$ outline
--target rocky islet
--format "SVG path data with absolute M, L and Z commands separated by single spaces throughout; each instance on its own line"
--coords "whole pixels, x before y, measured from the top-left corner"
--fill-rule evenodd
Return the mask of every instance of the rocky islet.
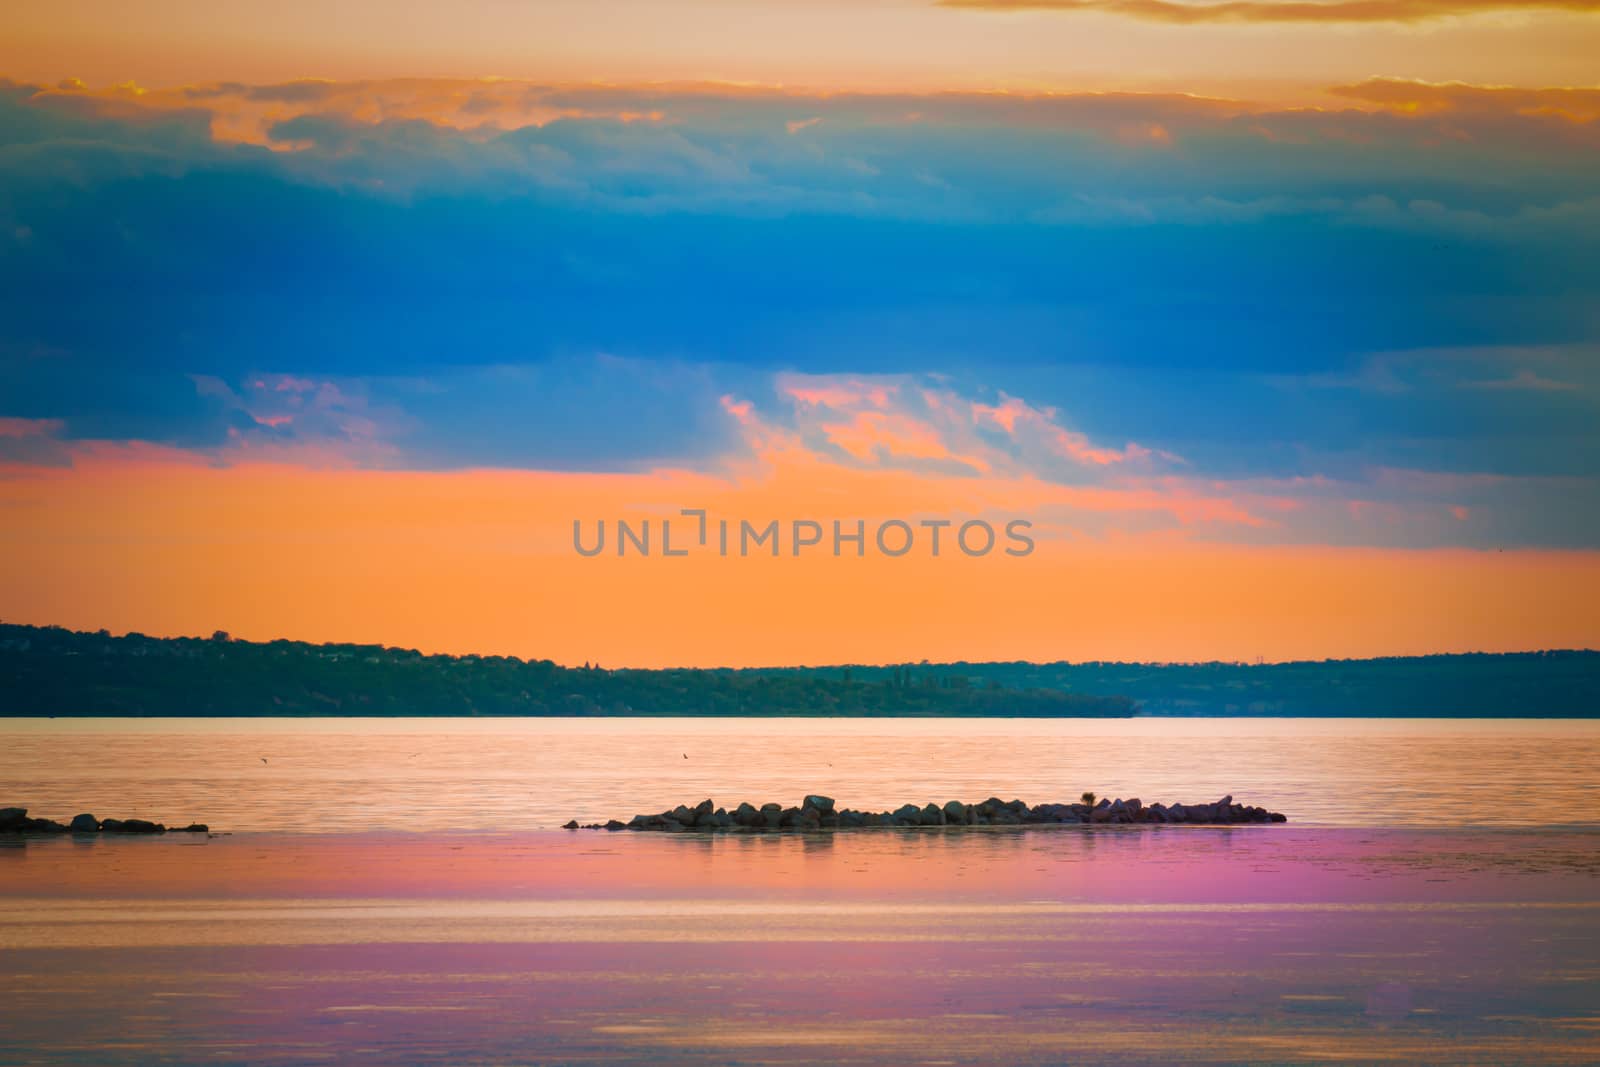
M 28 809 L 23 807 L 0 807 L 0 834 L 43 835 L 61 835 L 116 834 L 149 835 L 172 832 L 209 833 L 207 824 L 195 823 L 180 827 L 169 827 L 161 823 L 138 818 L 122 819 L 111 818 L 97 819 L 94 815 L 85 813 L 74 816 L 67 824 L 46 818 L 28 816 Z
M 759 806 L 743 801 L 732 812 L 706 799 L 692 806 L 684 804 L 657 814 L 640 814 L 625 822 L 616 818 L 603 823 L 582 824 L 573 819 L 562 828 L 669 832 L 716 831 L 774 832 L 844 829 L 1034 825 L 1230 825 L 1285 823 L 1287 816 L 1258 807 L 1235 803 L 1231 794 L 1211 803 L 1144 804 L 1138 799 L 1102 799 L 1095 803 L 1045 803 L 1031 806 L 1020 800 L 1004 801 L 995 796 L 975 804 L 952 800 L 945 803 L 905 804 L 891 811 L 871 812 L 837 808 L 832 797 L 808 794 L 797 807 L 768 802 Z

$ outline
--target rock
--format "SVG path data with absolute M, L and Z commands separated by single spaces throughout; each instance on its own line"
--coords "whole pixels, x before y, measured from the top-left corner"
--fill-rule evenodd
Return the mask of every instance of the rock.
M 101 832 L 120 832 L 123 824 L 121 820 L 110 818 L 101 821 Z
M 908 803 L 895 810 L 889 817 L 896 823 L 913 826 L 921 825 L 921 810 L 916 805 Z
M 920 813 L 921 824 L 925 826 L 940 826 L 945 825 L 946 821 L 943 809 L 931 802 L 924 806 Z
M 202 823 L 192 823 L 189 825 L 181 828 L 177 828 L 174 832 L 200 833 L 209 833 L 209 825 Z
M 680 805 L 663 815 L 682 825 L 692 825 L 695 817 L 695 812 L 683 805 Z
M 734 822 L 741 826 L 747 827 L 756 825 L 760 821 L 761 811 L 747 802 L 741 802 L 732 816 Z
M 804 798 L 802 807 L 814 809 L 820 814 L 824 814 L 834 811 L 835 799 L 820 795 L 809 795 Z
M 694 810 L 694 814 L 697 818 L 701 816 L 714 814 L 715 806 L 712 800 L 708 798 L 699 803 Z
M 118 832 L 128 834 L 156 834 L 165 832 L 165 827 L 161 824 L 141 819 L 129 819 L 123 821 L 118 829 Z
M 568 830 L 575 830 L 579 828 L 579 823 L 574 819 L 563 825 L 562 828 Z
M 94 833 L 100 830 L 100 822 L 91 814 L 85 813 L 74 816 L 69 825 L 69 829 L 74 833 Z
M 604 825 L 603 829 L 614 832 L 628 829 L 628 825 L 616 819 L 610 819 Z
M 0 808 L 0 832 L 13 832 L 25 829 L 28 821 L 27 816 L 27 809 L 22 807 Z
M 969 817 L 967 806 L 959 801 L 951 800 L 946 803 L 943 808 L 946 824 L 965 825 Z

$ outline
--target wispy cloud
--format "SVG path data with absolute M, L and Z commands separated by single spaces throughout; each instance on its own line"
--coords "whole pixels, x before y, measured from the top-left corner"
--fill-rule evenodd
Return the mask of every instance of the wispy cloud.
M 938 0 L 939 6 L 992 11 L 1038 10 L 1093 13 L 1184 25 L 1215 23 L 1415 23 L 1444 18 L 1541 10 L 1588 14 L 1600 11 L 1600 3 L 1595 0 L 1324 0 L 1220 0 L 1216 2 L 1183 2 L 1179 0 Z
M 1575 391 L 1581 388 L 1578 384 L 1544 377 L 1529 369 L 1524 368 L 1508 377 L 1485 380 L 1461 382 L 1461 388 L 1485 390 L 1510 390 L 1544 392 L 1560 392 Z

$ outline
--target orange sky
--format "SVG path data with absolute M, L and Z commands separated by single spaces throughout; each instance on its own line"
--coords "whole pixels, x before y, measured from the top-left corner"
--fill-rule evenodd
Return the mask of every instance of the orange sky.
M 1194 92 L 1253 98 L 1305 98 L 1323 87 L 1377 76 L 1513 85 L 1590 85 L 1596 81 L 1594 56 L 1600 53 L 1600 19 L 1575 10 L 1553 11 L 1515 2 L 1485 12 L 1406 22 L 1218 22 L 1177 24 L 1097 12 L 984 10 L 918 0 L 550 0 L 522 3 L 482 0 L 445 4 L 413 0 L 351 0 L 335 5 L 305 0 L 219 4 L 209 0 L 14 0 L 0 8 L 0 74 L 48 83 L 74 76 L 96 85 L 132 80 L 151 86 L 220 81 L 493 75 L 559 81 L 719 80 L 820 88 L 889 89 L 1121 89 Z
M 1192 542 L 1183 530 L 1092 540 L 1044 527 L 1033 556 L 853 558 L 814 553 L 795 558 L 578 558 L 570 546 L 572 516 L 637 518 L 697 505 L 728 516 L 1004 515 L 1018 486 L 875 471 L 818 481 L 813 470 L 779 468 L 751 481 L 692 474 L 610 475 L 472 471 L 447 474 L 327 469 L 251 463 L 229 468 L 156 454 L 80 459 L 74 473 L 40 470 L 0 482 L 0 507 L 8 515 L 0 561 L 6 620 L 167 634 L 228 630 L 241 637 L 371 641 L 435 651 L 496 653 L 616 666 L 735 665 L 970 659 L 1282 659 L 1594 645 L 1600 626 L 1600 553 L 1227 546 Z
M 747 447 L 696 459 L 696 469 L 613 474 L 512 470 L 408 471 L 383 419 L 295 361 L 311 357 L 288 344 L 269 363 L 308 373 L 304 387 L 256 382 L 260 395 L 186 363 L 197 393 L 262 431 L 304 424 L 305 434 L 242 438 L 191 452 L 76 433 L 48 403 L 5 409 L 0 438 L 39 458 L 0 471 L 0 619 L 91 629 L 381 642 L 433 651 L 503 653 L 612 666 L 733 665 L 969 659 L 1279 659 L 1600 645 L 1600 551 L 1355 548 L 1343 544 L 1487 544 L 1477 498 L 1499 476 L 1460 464 L 1413 470 L 1408 449 L 1307 474 L 1212 474 L 1152 444 L 1089 437 L 1052 408 L 987 391 L 973 400 L 928 384 L 913 407 L 889 399 L 883 379 L 777 374 L 792 420 L 768 419 L 729 396 L 721 410 Z M 1218 21 L 1158 3 L 1080 0 L 541 0 L 218 3 L 213 0 L 14 0 L 0 7 L 0 75 L 50 85 L 74 77 L 90 84 L 39 94 L 40 114 L 69 116 L 91 103 L 108 115 L 199 110 L 187 87 L 207 83 L 212 136 L 233 151 L 289 118 L 421 119 L 447 126 L 519 127 L 600 105 L 547 102 L 548 85 L 719 82 L 827 91 L 1124 90 L 1361 109 L 1385 131 L 1458 106 L 1485 130 L 1529 131 L 1528 151 L 1556 142 L 1576 174 L 1592 155 L 1593 95 L 1532 90 L 1597 83 L 1600 18 L 1587 0 L 1496 6 L 1494 0 L 1395 0 L 1356 7 L 1393 15 L 1332 19 L 1296 3 L 1229 4 L 1244 15 Z M 1031 557 L 784 558 L 582 559 L 571 548 L 571 521 L 671 516 L 687 506 L 736 520 L 1030 519 L 1039 543 Z M 1353 200 L 1352 228 L 1398 213 L 1488 232 L 1488 214 L 1406 197 L 1453 194 L 1455 174 L 1358 189 L 1372 156 L 1350 155 L 1350 172 L 1328 163 L 1333 192 Z M 1479 403 L 1588 398 L 1581 378 L 1518 363 L 1453 391 Z M 1202 166 L 1197 214 L 1322 210 L 1327 197 L 1214 198 Z M 1155 121 L 1102 131 L 1120 168 L 1129 141 L 1165 153 L 1174 134 Z M 1592 202 L 1547 203 L 1535 195 L 1518 217 L 1580 231 Z M 816 149 L 797 134 L 824 120 L 803 109 L 772 127 L 805 167 Z M 1397 393 L 1410 384 L 1375 372 L 1373 382 L 1305 378 L 1319 388 Z M 256 94 L 249 85 L 310 77 L 354 83 Z M 15 249 L 43 248 L 48 229 L 5 223 Z M 1247 109 L 1245 105 L 1172 96 L 1169 112 Z M 1280 160 L 1344 159 L 1324 142 L 1299 152 L 1290 136 Z M 1531 491 L 1552 500 L 1574 476 L 1560 465 Z M 1339 445 L 1355 457 L 1372 428 L 1355 419 Z M 249 289 L 255 248 L 243 247 L 235 271 Z M 51 346 L 15 340 L 18 365 Z M 176 333 L 153 347 L 164 355 L 192 343 Z M 601 369 L 609 382 L 639 370 L 620 361 Z M 171 196 L 175 231 L 194 202 Z M 740 160 L 728 173 L 758 173 L 767 163 Z M 251 409 L 263 396 L 306 406 Z M 1473 135 L 1442 123 L 1450 146 Z M 115 336 L 107 364 L 129 355 Z M 315 159 L 344 163 L 337 145 Z M 1251 132 L 1277 145 L 1277 127 Z

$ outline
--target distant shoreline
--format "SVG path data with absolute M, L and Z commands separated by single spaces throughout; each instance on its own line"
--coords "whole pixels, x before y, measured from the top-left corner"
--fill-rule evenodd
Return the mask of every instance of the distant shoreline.
M 19 718 L 370 718 L 451 717 L 1124 718 L 1135 717 L 1600 719 L 1600 651 L 1453 654 L 1277 664 L 1202 663 L 1198 664 L 970 662 L 729 669 L 608 669 L 499 656 L 435 655 L 377 645 L 237 641 L 228 636 L 163 638 L 0 623 L 0 716 Z

